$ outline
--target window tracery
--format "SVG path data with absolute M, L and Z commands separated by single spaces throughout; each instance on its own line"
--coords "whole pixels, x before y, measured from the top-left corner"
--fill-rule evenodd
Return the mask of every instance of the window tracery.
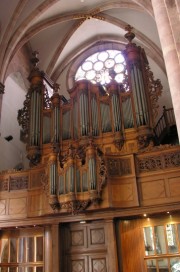
M 85 59 L 85 60 L 78 69 L 75 75 L 75 81 L 86 79 L 90 81 L 95 84 L 95 83 L 99 83 L 104 86 L 111 82 L 112 76 L 112 72 L 113 70 L 114 78 L 118 83 L 122 83 L 124 79 L 126 71 L 126 65 L 124 57 L 122 53 L 122 51 L 116 50 L 102 50 L 104 51 L 94 53 L 94 54 Z

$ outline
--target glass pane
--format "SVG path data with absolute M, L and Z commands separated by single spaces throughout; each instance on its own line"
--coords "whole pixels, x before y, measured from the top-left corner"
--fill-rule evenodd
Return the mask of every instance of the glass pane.
M 156 226 L 154 227 L 155 237 L 155 244 L 156 254 L 165 254 L 166 252 L 166 244 L 164 232 L 164 226 Z
M 143 229 L 144 233 L 144 238 L 145 250 L 145 254 L 146 256 L 150 255 L 154 255 L 155 254 L 154 250 L 154 246 L 153 237 L 152 227 L 146 227 Z
M 9 272 L 17 272 L 17 267 L 10 267 L 9 270 Z
M 25 272 L 25 268 L 23 267 L 19 267 L 18 270 L 18 272 Z
M 156 267 L 156 260 L 155 260 L 151 259 L 153 260 L 148 260 L 146 261 L 147 267 L 147 272 L 154 272 L 158 271 Z
M 180 272 L 180 258 L 176 257 L 178 258 L 170 258 L 170 260 L 171 272 Z
M 168 253 L 174 253 L 178 252 L 177 241 L 176 232 L 175 225 L 173 224 L 168 224 L 166 227 L 166 232 L 168 247 Z
M 28 237 L 26 238 L 27 240 L 27 262 L 33 262 L 34 260 L 34 238 L 32 237 Z
M 159 259 L 158 262 L 159 272 L 169 272 L 168 265 L 168 259 Z
M 36 272 L 43 272 L 43 267 L 36 267 Z
M 36 240 L 36 261 L 43 261 L 43 237 L 37 237 Z
M 10 241 L 10 262 L 17 262 L 17 239 L 15 238 L 11 238 Z
M 34 268 L 32 267 L 26 267 L 25 272 L 34 272 Z
M 1 249 L 0 253 L 1 259 L 1 263 L 4 263 L 2 262 L 7 263 L 8 261 L 8 239 L 1 239 Z
M 26 254 L 25 249 L 25 237 L 21 237 L 19 240 L 19 244 L 18 257 L 18 261 L 21 262 L 25 262 L 25 258 Z
M 2 267 L 0 271 L 1 272 L 8 272 L 8 267 Z

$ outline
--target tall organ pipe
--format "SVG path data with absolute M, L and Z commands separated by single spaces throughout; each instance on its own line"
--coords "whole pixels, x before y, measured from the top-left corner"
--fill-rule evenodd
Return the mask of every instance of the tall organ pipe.
M 40 90 L 36 88 L 34 88 L 32 89 L 31 100 L 31 104 L 30 108 L 31 112 L 30 117 L 31 115 L 30 124 L 30 146 L 39 146 L 40 144 L 40 137 L 41 121 L 40 123 L 41 117 L 41 97 Z
M 51 99 L 52 103 L 53 112 L 52 117 L 53 120 L 52 121 L 53 127 L 52 132 L 53 136 L 52 134 L 52 139 L 53 143 L 57 143 L 56 144 L 60 142 L 60 136 L 59 138 L 60 128 L 60 96 L 57 91 L 57 87 L 55 87 L 55 91 Z
M 97 184 L 96 177 L 96 165 L 95 158 L 90 158 L 88 163 L 89 169 L 89 178 L 90 188 L 91 190 L 95 190 L 96 188 L 96 182 Z
M 97 102 L 95 97 L 94 96 L 91 100 L 91 104 L 92 118 L 92 132 L 93 136 L 98 136 L 99 134 L 98 118 L 98 111 Z
M 130 42 L 126 45 L 126 49 L 124 51 L 124 55 L 126 60 L 128 73 L 129 77 L 129 81 L 131 82 L 131 88 L 133 96 L 134 104 L 134 108 L 136 115 L 136 123 L 138 127 L 146 125 L 150 125 L 149 115 L 148 108 L 148 97 L 146 93 L 148 91 L 146 87 L 147 85 L 146 80 L 148 80 L 144 75 L 146 69 L 148 65 L 148 62 L 144 52 L 141 48 L 134 43 L 132 43 L 133 38 L 134 40 L 135 35 L 132 31 L 132 27 L 128 25 L 125 30 L 129 31 L 125 34 L 125 38 Z
M 57 184 L 56 186 L 57 182 L 57 163 L 56 154 L 53 153 L 50 157 L 49 162 L 49 177 L 50 187 L 49 185 L 50 189 L 50 193 L 51 195 L 55 195 L 57 192 Z
M 120 131 L 121 127 L 121 123 L 120 110 L 119 100 L 118 95 L 114 94 L 112 96 L 112 106 L 114 126 L 114 130 L 116 131 Z
M 88 135 L 89 131 L 89 120 L 88 103 L 88 98 L 86 94 L 84 93 L 83 92 L 80 96 L 80 117 L 81 131 L 81 135 L 84 136 Z

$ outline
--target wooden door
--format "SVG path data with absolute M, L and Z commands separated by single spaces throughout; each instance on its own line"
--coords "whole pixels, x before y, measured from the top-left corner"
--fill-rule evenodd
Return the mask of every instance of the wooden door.
M 111 242 L 109 242 L 109 232 L 108 223 L 104 222 L 95 222 L 83 224 L 77 223 L 68 224 L 63 226 L 61 234 L 62 236 L 62 242 L 61 246 L 62 250 L 62 260 L 61 271 L 68 272 L 114 272 L 119 270 L 112 270 L 108 268 L 111 266 L 111 261 L 109 257 L 109 252 L 116 256 L 116 253 L 113 254 L 114 249 Z M 113 239 L 113 237 L 110 238 Z

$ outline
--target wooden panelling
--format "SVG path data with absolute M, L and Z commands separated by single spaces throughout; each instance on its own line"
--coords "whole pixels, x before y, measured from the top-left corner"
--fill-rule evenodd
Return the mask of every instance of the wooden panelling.
M 171 177 L 168 179 L 169 187 L 170 197 L 180 197 L 180 173 L 179 175 L 175 177 Z
M 141 205 L 142 206 L 147 206 L 156 204 L 171 203 L 179 201 L 180 193 L 180 187 L 179 183 L 180 179 L 180 174 L 178 170 L 174 171 L 159 173 L 157 171 L 156 175 L 149 174 L 143 175 L 144 176 L 138 178 L 139 193 L 139 197 Z
M 139 205 L 137 189 L 136 180 L 135 178 L 130 177 L 128 178 L 123 178 L 115 179 L 110 182 L 111 193 L 110 195 L 113 208 L 114 207 L 130 207 L 137 206 Z
M 156 180 L 143 183 L 142 184 L 141 188 L 142 190 L 142 196 L 143 200 L 154 199 L 154 198 L 158 199 L 160 198 L 164 198 L 166 197 L 165 186 L 165 181 L 162 179 L 158 179 Z
M 22 198 L 15 198 L 9 199 L 9 215 L 14 216 L 20 214 L 18 215 L 26 214 L 27 206 L 27 199 L 24 197 L 20 197 Z
M 5 199 L 1 199 L 0 202 L 0 216 L 3 215 L 7 214 L 6 213 L 6 200 Z
M 95 254 L 97 255 L 91 255 L 89 259 L 90 259 L 89 262 L 89 271 L 92 272 L 106 272 L 108 271 L 107 264 L 107 260 L 106 256 L 99 254 Z
M 38 169 L 38 171 L 32 171 L 31 169 L 30 176 L 30 188 L 37 188 L 42 187 L 42 176 L 44 173 L 44 169 L 40 170 L 42 169 Z
M 139 223 L 135 220 L 129 221 L 131 220 L 125 220 L 127 221 L 119 222 L 117 223 L 119 227 L 120 237 L 121 235 L 121 254 L 120 258 L 122 263 L 121 265 L 122 269 L 123 272 L 125 271 L 132 272 L 142 272 L 146 271 L 144 265 L 144 258 L 143 260 L 144 254 L 144 243 L 143 232 L 141 227 Z

